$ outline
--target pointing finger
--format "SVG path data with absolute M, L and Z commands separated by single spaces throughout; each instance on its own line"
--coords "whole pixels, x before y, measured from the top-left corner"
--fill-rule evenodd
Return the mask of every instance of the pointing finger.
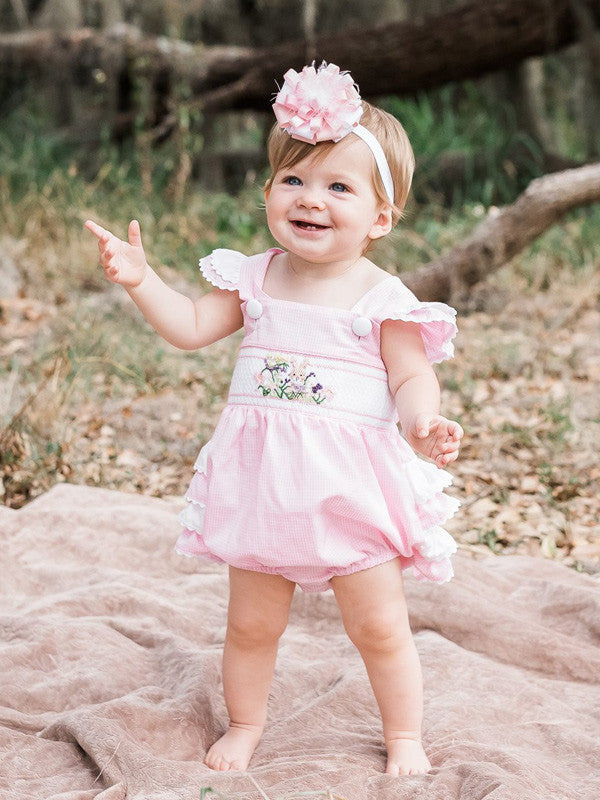
M 112 238 L 116 238 L 110 232 L 98 225 L 91 223 L 91 225 L 95 226 L 93 230 L 86 222 L 86 227 L 96 236 L 98 241 L 98 245 L 101 250 Z
M 85 227 L 98 238 L 108 237 L 109 235 L 108 231 L 107 231 L 99 225 L 91 220 L 87 220 L 84 224 Z

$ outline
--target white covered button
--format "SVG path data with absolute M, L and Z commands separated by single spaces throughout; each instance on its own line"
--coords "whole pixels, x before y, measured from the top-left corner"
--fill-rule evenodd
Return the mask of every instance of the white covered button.
M 371 320 L 366 317 L 357 317 L 352 324 L 352 329 L 353 333 L 360 337 L 367 336 L 371 331 L 373 326 Z
M 263 307 L 261 303 L 255 298 L 251 298 L 246 305 L 246 311 L 249 317 L 253 319 L 257 319 L 260 318 L 263 312 Z

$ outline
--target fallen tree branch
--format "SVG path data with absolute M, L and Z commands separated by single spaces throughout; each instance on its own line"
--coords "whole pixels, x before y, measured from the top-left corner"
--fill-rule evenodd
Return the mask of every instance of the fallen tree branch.
M 185 81 L 206 110 L 241 109 L 267 109 L 277 81 L 290 66 L 298 68 L 313 57 L 333 62 L 351 71 L 364 96 L 411 93 L 513 66 L 523 59 L 556 51 L 578 40 L 578 26 L 570 0 L 488 0 L 484 4 L 476 0 L 418 22 L 402 21 L 370 29 L 346 30 L 340 34 L 315 37 L 309 46 L 303 38 L 264 49 L 222 46 L 205 47 L 165 37 L 153 38 L 143 36 L 133 28 L 123 25 L 106 32 L 86 29 L 60 34 L 49 31 L 30 31 L 0 35 L 0 75 L 15 70 L 48 69 L 58 62 L 74 70 L 91 71 L 108 60 L 125 68 L 133 61 L 150 75 L 162 71 L 168 73 L 173 81 Z M 600 4 L 595 2 L 587 8 L 589 24 L 600 28 Z
M 422 300 L 449 302 L 464 296 L 473 285 L 504 265 L 572 209 L 600 201 L 600 162 L 578 168 L 550 174 L 534 180 L 513 204 L 500 209 L 491 209 L 484 221 L 478 225 L 470 236 L 446 254 L 403 278 L 407 286 Z

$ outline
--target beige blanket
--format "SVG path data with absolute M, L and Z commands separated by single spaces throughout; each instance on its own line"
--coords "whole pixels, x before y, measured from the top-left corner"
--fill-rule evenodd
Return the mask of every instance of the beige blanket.
M 598 581 L 553 563 L 521 557 L 492 558 L 482 562 L 456 557 L 456 579 L 441 587 L 405 581 L 425 682 L 424 743 L 434 767 L 429 775 L 398 779 L 383 775 L 385 759 L 377 710 L 360 657 L 344 634 L 332 594 L 304 595 L 296 591 L 290 625 L 281 643 L 267 729 L 247 773 L 214 773 L 202 764 L 203 755 L 227 723 L 220 685 L 220 660 L 226 620 L 227 580 L 225 568 L 176 556 L 171 549 L 178 531 L 176 502 L 62 484 L 18 512 L 0 507 L 1 631 L 0 654 L 0 797 L 4 800 L 200 800 L 203 787 L 212 787 L 219 796 L 252 800 L 328 796 L 359 800 L 455 800 L 598 800 L 600 796 L 600 587 Z

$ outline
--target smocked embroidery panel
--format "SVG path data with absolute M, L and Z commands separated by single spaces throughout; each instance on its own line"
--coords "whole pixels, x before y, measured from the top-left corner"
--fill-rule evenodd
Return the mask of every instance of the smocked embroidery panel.
M 333 390 L 322 385 L 315 372 L 310 366 L 308 360 L 279 354 L 269 354 L 263 359 L 264 366 L 256 375 L 257 389 L 261 391 L 263 396 L 275 396 L 281 399 L 295 400 L 300 402 L 322 404 L 333 396 Z
M 258 346 L 245 345 L 241 348 L 231 381 L 228 404 L 254 405 L 301 410 L 327 416 L 335 416 L 379 427 L 387 427 L 397 421 L 395 405 L 389 389 L 385 370 L 341 358 L 328 358 L 283 351 L 274 351 Z

